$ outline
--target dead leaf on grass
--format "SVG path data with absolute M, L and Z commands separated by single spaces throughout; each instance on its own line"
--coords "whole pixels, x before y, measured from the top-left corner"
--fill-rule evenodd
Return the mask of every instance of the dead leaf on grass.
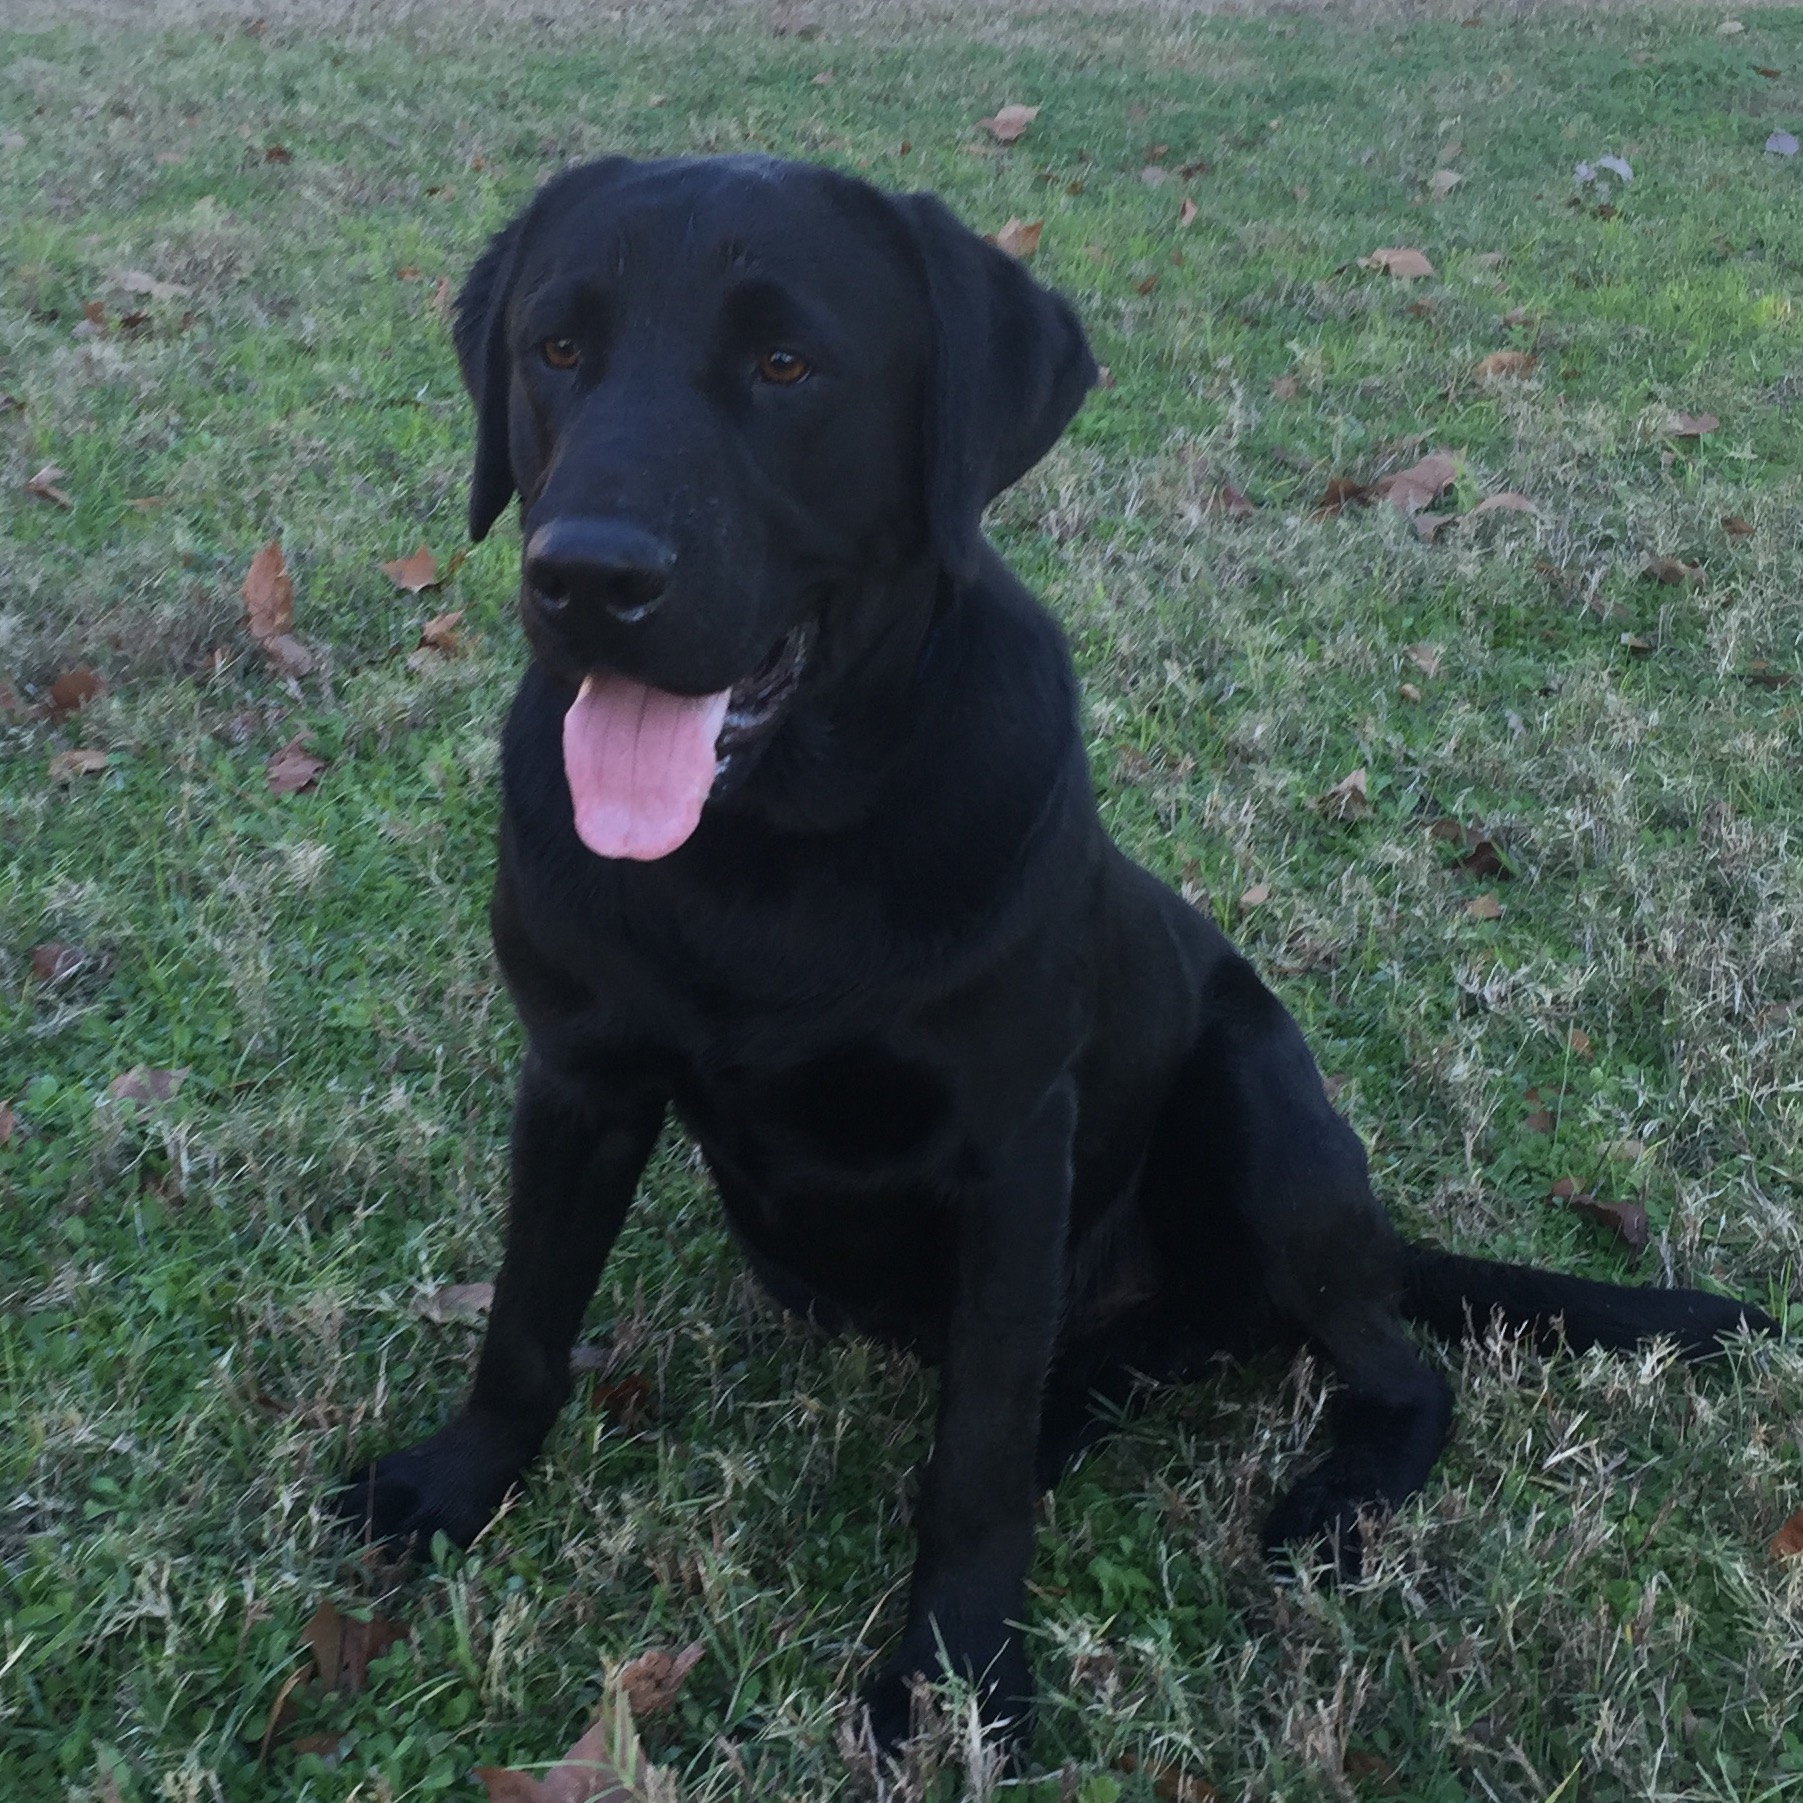
M 1768 1544 L 1770 1554 L 1775 1560 L 1803 1556 L 1803 1509 L 1799 1509 L 1782 1524 Z
M 321 1603 L 303 1631 L 303 1638 L 313 1653 L 316 1677 L 322 1689 L 356 1695 L 367 1689 L 370 1664 L 394 1645 L 409 1638 L 408 1626 L 373 1615 L 368 1622 L 342 1612 L 329 1600 Z
M 1381 247 L 1357 259 L 1358 267 L 1385 271 L 1395 278 L 1407 280 L 1436 275 L 1434 267 L 1424 253 L 1413 247 Z
M 1738 515 L 1722 516 L 1720 523 L 1726 535 L 1732 538 L 1752 537 L 1755 529 L 1751 522 Z
M 998 232 L 990 236 L 989 241 L 1018 260 L 1029 260 L 1037 250 L 1044 227 L 1044 219 L 1030 222 L 1011 216 Z
M 1365 818 L 1371 811 L 1368 789 L 1368 774 L 1366 768 L 1359 766 L 1316 799 L 1316 807 L 1327 818 L 1343 823 L 1350 823 Z
M 1188 229 L 1194 222 L 1199 215 L 1199 209 L 1193 201 L 1187 197 L 1181 202 L 1178 214 L 1178 223 L 1179 229 Z
M 1242 912 L 1247 912 L 1264 904 L 1270 899 L 1272 892 L 1270 884 L 1261 882 L 1253 885 L 1246 889 L 1239 898 L 1239 907 Z
M 262 650 L 272 667 L 281 675 L 294 678 L 304 677 L 314 669 L 316 661 L 314 654 L 297 638 L 291 634 L 283 633 L 260 641 Z
M 1656 556 L 1649 558 L 1643 569 L 1643 575 L 1661 584 L 1679 586 L 1689 583 L 1700 583 L 1704 577 L 1702 567 L 1696 563 L 1686 563 L 1670 557 Z
M 1427 186 L 1430 199 L 1436 202 L 1446 199 L 1456 187 L 1465 180 L 1461 173 L 1445 168 L 1440 168 L 1435 171 L 1429 179 Z
M 179 1092 L 189 1072 L 187 1066 L 173 1070 L 152 1068 L 140 1065 L 133 1067 L 111 1080 L 107 1089 L 107 1096 L 114 1101 L 127 1100 L 147 1105 L 170 1100 Z
M 96 774 L 108 767 L 108 754 L 104 751 L 92 748 L 77 748 L 55 754 L 49 759 L 48 771 L 51 781 L 61 784 L 68 783 L 80 776 Z
M 289 633 L 293 621 L 293 581 L 287 570 L 279 540 L 272 538 L 254 556 L 245 576 L 242 588 L 251 636 L 261 642 Z
M 542 1778 L 509 1768 L 477 1767 L 473 1775 L 483 1783 L 489 1803 L 674 1803 L 677 1794 L 670 1775 L 650 1766 L 639 1744 L 632 1716 L 623 1694 L 616 1691 L 596 1721 L 560 1761 L 547 1768 Z
M 62 717 L 80 710 L 88 701 L 106 693 L 105 683 L 89 666 L 79 665 L 60 674 L 51 685 L 50 700 L 53 717 Z
M 107 281 L 127 293 L 146 296 L 152 299 L 169 299 L 184 296 L 189 292 L 188 288 L 180 284 L 160 280 L 142 270 L 124 269 L 107 272 Z
M 409 593 L 418 593 L 425 589 L 439 586 L 442 580 L 435 557 L 423 540 L 414 553 L 404 558 L 382 563 L 380 568 L 399 589 Z
M 1568 1047 L 1574 1056 L 1584 1060 L 1590 1059 L 1592 1055 L 1592 1042 L 1590 1036 L 1581 1028 L 1573 1027 L 1568 1033 Z
M 1664 428 L 1665 435 L 1680 438 L 1704 436 L 1718 429 L 1720 422 L 1716 416 L 1709 414 L 1695 414 L 1675 411 L 1667 417 Z
M 1487 354 L 1474 365 L 1473 373 L 1481 380 L 1525 377 L 1537 368 L 1537 358 L 1533 353 L 1516 349 L 1504 349 Z
M 1650 1236 L 1646 1208 L 1635 1202 L 1603 1202 L 1590 1195 L 1581 1193 L 1571 1196 L 1568 1207 L 1609 1229 L 1629 1248 L 1638 1251 L 1647 1246 Z
M 628 1373 L 620 1379 L 610 1382 L 597 1379 L 590 1391 L 590 1404 L 594 1411 L 613 1420 L 627 1432 L 636 1431 L 650 1413 L 655 1393 L 649 1380 L 639 1373 Z
M 1441 656 L 1436 647 L 1426 641 L 1407 646 L 1405 653 L 1408 659 L 1428 680 L 1437 677 L 1441 668 Z
M 1299 379 L 1294 374 L 1286 374 L 1274 378 L 1269 386 L 1272 398 L 1285 401 L 1297 399 L 1302 391 Z
M 63 489 L 57 485 L 66 473 L 55 465 L 46 465 L 29 478 L 24 485 L 27 492 L 34 497 L 66 510 L 72 509 L 75 505 L 74 499 Z
M 1455 481 L 1458 466 L 1456 458 L 1444 453 L 1430 453 L 1408 468 L 1380 478 L 1368 487 L 1372 498 L 1388 499 L 1404 516 L 1412 516 L 1426 508 Z
M 295 737 L 266 761 L 266 781 L 271 794 L 282 795 L 298 793 L 312 788 L 327 766 L 325 761 L 304 750 L 306 734 Z
M 1502 903 L 1493 895 L 1486 893 L 1473 898 L 1466 906 L 1467 913 L 1477 919 L 1487 921 L 1499 920 L 1503 913 Z
M 650 1650 L 627 1662 L 620 1670 L 617 1681 L 628 1707 L 637 1719 L 670 1709 L 677 1699 L 687 1676 L 703 1657 L 704 1645 L 696 1640 L 675 1653 L 660 1649 Z
M 1175 1765 L 1159 1760 L 1143 1760 L 1130 1751 L 1121 1755 L 1118 1762 L 1119 1769 L 1129 1774 L 1143 1773 L 1150 1783 L 1153 1794 L 1162 1803 L 1218 1803 L 1221 1793 L 1204 1779 Z
M 29 963 L 33 979 L 47 985 L 53 985 L 66 979 L 84 966 L 88 956 L 81 947 L 64 942 L 52 941 L 41 943 L 30 950 Z
M 978 124 L 987 130 L 996 143 L 1011 144 L 1020 139 L 1037 116 L 1040 107 L 1014 104 L 1001 107 L 993 116 L 979 120 Z
M 17 1128 L 18 1117 L 9 1103 L 0 1102 L 0 1147 L 4 1147 L 12 1139 Z
M 493 1282 L 441 1285 L 419 1298 L 414 1311 L 427 1321 L 441 1325 L 457 1321 L 473 1321 L 491 1308 L 494 1294 Z

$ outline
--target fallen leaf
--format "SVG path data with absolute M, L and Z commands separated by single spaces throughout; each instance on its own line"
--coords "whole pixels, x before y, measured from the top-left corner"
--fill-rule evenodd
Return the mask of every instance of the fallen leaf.
M 1803 1509 L 1799 1509 L 1782 1524 L 1769 1543 L 1768 1550 L 1774 1559 L 1792 1558 L 1803 1554 Z
M 396 1644 L 409 1638 L 409 1627 L 374 1615 L 367 1622 L 343 1613 L 330 1601 L 322 1602 L 301 1634 L 314 1656 L 316 1675 L 322 1690 L 357 1695 L 367 1689 L 369 1664 Z
M 1524 1129 L 1530 1132 L 1550 1135 L 1554 1130 L 1555 1122 L 1553 1115 L 1545 1109 L 1535 1109 L 1525 1116 L 1523 1122 Z
M 1464 179 L 1461 173 L 1445 168 L 1439 168 L 1429 177 L 1428 190 L 1431 199 L 1435 201 L 1444 200 Z
M 80 665 L 60 674 L 51 685 L 50 699 L 53 716 L 60 717 L 78 711 L 90 700 L 106 693 L 105 684 L 89 666 Z
M 1224 513 L 1233 518 L 1247 518 L 1256 511 L 1254 504 L 1240 491 L 1230 483 L 1222 481 L 1212 491 L 1205 505 L 1205 511 L 1211 513 Z
M 1405 517 L 1414 515 L 1431 504 L 1455 479 L 1458 470 L 1455 458 L 1444 453 L 1431 453 L 1407 469 L 1382 477 L 1369 486 L 1372 497 L 1388 499 Z
M 107 752 L 91 748 L 78 748 L 57 753 L 49 759 L 48 772 L 51 780 L 58 783 L 67 783 L 79 776 L 96 774 L 107 767 L 109 761 Z
M 1400 684 L 1398 692 L 1401 699 L 1416 704 L 1422 700 L 1422 691 L 1418 686 L 1410 682 L 1405 681 Z
M 414 553 L 407 557 L 381 564 L 380 568 L 399 589 L 414 594 L 437 585 L 441 582 L 435 557 L 423 540 Z
M 1775 67 L 1763 65 L 1753 65 L 1754 72 L 1764 78 L 1770 80 L 1780 79 L 1782 73 L 1781 69 Z
M 13 1137 L 17 1127 L 18 1117 L 8 1102 L 0 1102 L 0 1147 L 4 1147 Z
M 1768 138 L 1764 147 L 1767 153 L 1787 157 L 1796 156 L 1799 146 L 1798 139 L 1791 133 L 1783 131 L 1774 131 Z
M 993 116 L 978 121 L 979 125 L 988 130 L 994 141 L 1003 144 L 1012 144 L 1020 139 L 1036 117 L 1040 109 L 1036 106 L 1004 105 Z
M 1641 657 L 1650 656 L 1654 648 L 1653 643 L 1642 635 L 1629 631 L 1625 631 L 1619 635 L 1619 642 L 1632 656 Z
M 1664 429 L 1665 435 L 1675 437 L 1700 437 L 1716 430 L 1719 425 L 1718 417 L 1708 414 L 1693 414 L 1675 411 L 1668 417 Z
M 488 1803 L 673 1803 L 676 1793 L 669 1776 L 646 1762 L 624 1695 L 616 1691 L 596 1721 L 569 1751 L 540 1778 L 508 1768 L 477 1767 L 472 1774 L 485 1785 Z
M 1028 222 L 1011 216 L 1001 229 L 990 237 L 990 242 L 1019 260 L 1029 259 L 1037 249 L 1044 228 L 1044 219 Z
M 1500 919 L 1503 913 L 1502 903 L 1493 895 L 1486 893 L 1473 898 L 1467 905 L 1466 910 L 1469 915 L 1479 920 L 1492 921 Z
M 1787 688 L 1796 685 L 1799 679 L 1796 674 L 1773 666 L 1767 660 L 1757 659 L 1751 661 L 1742 675 L 1742 679 L 1752 686 L 1769 689 Z
M 1740 35 L 1745 32 L 1745 26 L 1740 20 L 1733 18 L 1727 18 L 1720 22 L 1716 28 L 1716 35 L 1720 37 L 1728 37 Z
M 1441 671 L 1441 658 L 1437 648 L 1426 641 L 1407 646 L 1405 655 L 1429 680 L 1434 679 Z
M 46 465 L 27 480 L 24 486 L 28 494 L 64 509 L 72 509 L 75 503 L 72 497 L 56 484 L 66 473 L 54 465 Z
M 279 674 L 295 678 L 304 677 L 314 669 L 316 660 L 312 652 L 299 640 L 291 634 L 283 633 L 261 640 L 261 647 L 270 664 Z
M 406 265 L 395 269 L 394 274 L 396 279 L 406 282 L 416 281 L 422 276 L 423 271 L 418 265 Z
M 1474 365 L 1473 372 L 1480 380 L 1526 377 L 1537 367 L 1537 358 L 1533 353 L 1514 349 L 1504 349 L 1487 354 Z
M 1364 503 L 1372 497 L 1368 486 L 1352 478 L 1337 476 L 1330 479 L 1322 498 L 1314 510 L 1315 517 L 1319 518 L 1340 514 L 1347 505 Z
M 247 608 L 249 629 L 253 638 L 263 641 L 288 633 L 293 622 L 293 582 L 286 568 L 279 540 L 272 538 L 254 555 L 243 583 L 242 592 Z
M 29 955 L 31 974 L 36 981 L 49 985 L 59 983 L 79 970 L 86 963 L 86 954 L 80 947 L 63 942 L 51 941 L 34 946 Z
M 1179 229 L 1188 229 L 1199 215 L 1199 209 L 1193 201 L 1186 197 L 1181 203 L 1178 214 L 1178 223 Z
M 1149 296 L 1158 286 L 1160 279 L 1159 273 L 1155 272 L 1135 284 L 1135 292 L 1142 296 Z
M 1650 1237 L 1646 1210 L 1641 1204 L 1630 1202 L 1602 1202 L 1587 1194 L 1578 1194 L 1570 1198 L 1568 1207 L 1610 1229 L 1631 1249 L 1638 1251 L 1647 1245 Z
M 650 1381 L 640 1373 L 628 1373 L 617 1381 L 609 1382 L 597 1381 L 590 1391 L 590 1403 L 594 1411 L 612 1419 L 627 1432 L 636 1431 L 650 1413 L 654 1392 Z
M 1573 1027 L 1568 1034 L 1568 1047 L 1574 1056 L 1587 1061 L 1592 1055 L 1592 1042 L 1590 1036 L 1581 1028 Z
M 1250 886 L 1239 898 L 1239 907 L 1242 912 L 1249 911 L 1262 905 L 1269 900 L 1272 892 L 1270 885 L 1262 882 Z
M 189 1073 L 187 1067 L 173 1070 L 156 1069 L 139 1065 L 133 1067 L 110 1081 L 107 1090 L 108 1097 L 115 1101 L 127 1100 L 144 1104 L 160 1103 L 171 1099 L 178 1093 Z
M 1532 500 L 1516 491 L 1503 491 L 1485 498 L 1470 510 L 1469 517 L 1500 510 L 1522 512 L 1533 514 L 1538 512 L 1537 506 Z
M 1482 836 L 1469 836 L 1464 850 L 1455 857 L 1454 863 L 1467 874 L 1482 879 L 1495 878 L 1509 881 L 1513 874 L 1501 849 L 1491 838 Z
M 1361 268 L 1386 270 L 1393 278 L 1405 280 L 1434 275 L 1436 271 L 1424 253 L 1417 249 L 1406 247 L 1382 247 L 1356 260 Z
M 1316 799 L 1316 807 L 1328 818 L 1345 824 L 1364 818 L 1370 811 L 1367 770 L 1359 766 Z
M 1141 1760 L 1138 1755 L 1130 1751 L 1121 1755 L 1118 1761 L 1119 1769 L 1129 1774 L 1144 1773 L 1150 1783 L 1153 1794 L 1162 1803 L 1217 1803 L 1220 1795 L 1217 1789 L 1205 1780 L 1174 1765 L 1158 1760 Z
M 1297 399 L 1302 391 L 1299 379 L 1294 374 L 1285 374 L 1273 379 L 1270 385 L 1270 392 L 1273 398 L 1286 401 Z
M 1722 516 L 1720 523 L 1724 531 L 1729 537 L 1736 538 L 1753 536 L 1755 529 L 1751 522 L 1738 515 Z
M 676 1702 L 688 1673 L 700 1662 L 704 1652 L 703 1644 L 697 1640 L 675 1653 L 660 1649 L 649 1650 L 623 1665 L 616 1681 L 633 1716 L 640 1718 L 667 1710 Z
M 438 1325 L 473 1321 L 493 1307 L 494 1287 L 492 1282 L 441 1285 L 424 1295 L 416 1302 L 415 1311 L 421 1318 Z
M 277 795 L 293 794 L 312 788 L 326 767 L 326 762 L 303 749 L 306 735 L 300 735 L 273 754 L 266 762 L 266 780 L 270 792 Z
M 456 655 L 461 649 L 457 629 L 464 617 L 464 610 L 454 610 L 436 615 L 421 628 L 420 646 L 440 652 L 448 657 Z
M 1671 557 L 1655 556 L 1649 558 L 1642 573 L 1653 580 L 1666 585 L 1682 585 L 1689 582 L 1700 582 L 1703 574 L 1700 564 L 1682 562 Z
M 188 288 L 180 284 L 160 280 L 140 270 L 126 269 L 109 272 L 106 279 L 124 292 L 156 299 L 168 299 L 184 296 L 189 292 Z
M 282 164 L 290 163 L 293 159 L 292 152 L 285 146 L 278 144 L 273 144 L 266 147 L 263 153 L 264 160 L 269 163 Z

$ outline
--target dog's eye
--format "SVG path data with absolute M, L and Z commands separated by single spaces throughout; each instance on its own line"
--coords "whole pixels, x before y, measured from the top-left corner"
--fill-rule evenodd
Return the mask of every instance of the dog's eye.
M 778 385 L 793 385 L 805 379 L 810 373 L 810 366 L 805 359 L 788 350 L 774 349 L 765 352 L 758 358 L 757 371 L 761 380 Z
M 545 340 L 541 346 L 541 353 L 547 365 L 558 370 L 574 369 L 580 361 L 580 349 L 574 339 L 555 337 Z

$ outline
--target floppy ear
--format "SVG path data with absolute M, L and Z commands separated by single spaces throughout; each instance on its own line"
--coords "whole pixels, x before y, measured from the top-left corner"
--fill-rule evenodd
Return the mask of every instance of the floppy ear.
M 527 216 L 523 214 L 494 236 L 474 265 L 457 298 L 452 337 L 464 382 L 476 406 L 477 432 L 468 517 L 471 539 L 482 541 L 516 490 L 509 448 L 509 409 L 510 371 L 504 323 L 518 247 Z
M 981 549 L 981 516 L 986 504 L 1040 461 L 1075 414 L 1099 372 L 1072 306 L 1036 282 L 1018 260 L 969 231 L 934 195 L 916 194 L 895 197 L 924 263 L 933 335 L 933 360 L 926 405 L 925 474 L 927 525 L 933 543 L 953 573 L 969 574 Z

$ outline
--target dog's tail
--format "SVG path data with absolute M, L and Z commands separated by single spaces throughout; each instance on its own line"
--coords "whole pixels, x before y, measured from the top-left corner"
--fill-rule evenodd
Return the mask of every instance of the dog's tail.
M 1426 1243 L 1407 1243 L 1401 1313 L 1449 1342 L 1480 1336 L 1497 1315 L 1510 1330 L 1530 1332 L 1540 1347 L 1625 1349 L 1660 1336 L 1674 1341 L 1687 1360 L 1707 1358 L 1742 1331 L 1776 1335 L 1779 1323 L 1755 1305 L 1697 1290 L 1625 1287 L 1534 1268 L 1460 1256 Z

